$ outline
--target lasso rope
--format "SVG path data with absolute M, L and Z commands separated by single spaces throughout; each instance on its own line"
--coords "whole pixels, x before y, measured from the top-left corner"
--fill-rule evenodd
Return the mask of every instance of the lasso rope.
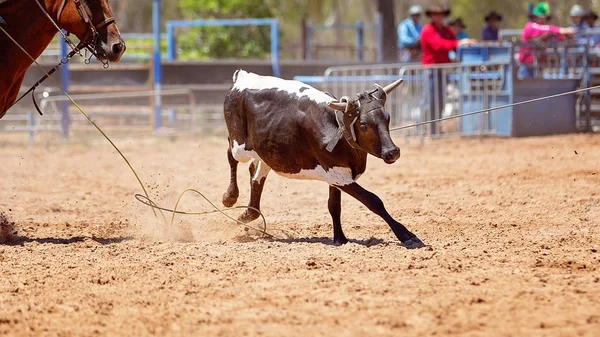
M 222 209 L 218 207 L 206 197 L 203 193 L 196 189 L 187 189 L 181 193 L 173 209 L 161 207 L 150 199 L 149 195 L 139 175 L 125 155 L 108 136 L 91 118 L 81 107 L 62 87 L 55 79 L 51 77 L 45 69 L 0 25 L 0 30 L 6 34 L 10 40 L 18 46 L 20 50 L 28 56 L 31 60 L 65 95 L 68 99 L 89 122 L 95 127 L 117 152 L 125 162 L 136 178 L 145 195 L 135 194 L 136 199 L 142 203 L 150 207 L 157 218 L 156 209 L 160 212 L 163 219 L 167 224 L 165 215 L 161 212 L 165 211 L 172 213 L 170 224 L 172 228 L 176 214 L 189 215 L 201 215 L 206 214 L 219 213 L 236 222 L 236 224 L 241 224 L 246 227 L 262 233 L 265 236 L 274 239 L 278 239 L 278 237 L 267 232 L 267 224 L 266 219 L 260 210 L 247 206 L 239 206 L 232 208 L 228 208 Z M 184 195 L 189 192 L 194 192 L 206 200 L 214 209 L 213 211 L 195 212 L 185 212 L 177 210 L 179 204 Z M 226 214 L 225 212 L 234 209 L 249 209 L 258 212 L 263 221 L 263 229 L 261 230 L 253 227 Z

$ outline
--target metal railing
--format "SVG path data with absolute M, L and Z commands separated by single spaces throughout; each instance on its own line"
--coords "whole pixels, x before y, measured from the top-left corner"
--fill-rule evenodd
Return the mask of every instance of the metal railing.
M 426 66 L 418 64 L 384 64 L 331 67 L 326 70 L 323 76 L 299 76 L 294 79 L 318 86 L 322 90 L 330 92 L 337 97 L 359 93 L 372 87 L 374 83 L 384 85 L 400 78 L 404 78 L 404 83 L 387 98 L 386 109 L 390 114 L 392 127 L 402 126 L 453 115 L 473 109 L 486 108 L 509 102 L 509 79 L 510 61 L 501 62 L 483 62 L 468 64 L 448 64 L 432 66 Z M 404 131 L 406 136 L 429 136 L 436 137 L 453 134 L 490 134 L 495 132 L 494 119 L 487 115 L 479 117 L 478 121 L 470 121 L 466 128 L 457 120 L 434 124 Z
M 403 67 L 398 74 L 406 80 L 397 97 L 397 107 L 392 113 L 392 123 L 396 126 L 402 126 L 451 116 L 470 111 L 489 108 L 510 102 L 509 84 L 508 80 L 510 64 L 506 62 L 486 62 L 478 64 L 450 64 L 430 66 L 416 65 Z M 495 120 L 490 114 L 502 113 L 499 111 L 488 114 L 483 114 L 466 119 L 437 122 L 406 131 L 407 136 L 414 135 L 436 137 L 459 134 L 463 135 L 476 134 L 481 135 L 494 134 L 496 129 Z
M 149 131 L 153 129 L 154 117 L 153 106 L 149 100 L 155 96 L 155 91 L 142 91 L 140 92 L 119 92 L 95 94 L 74 95 L 70 96 L 84 109 L 92 119 L 100 122 L 102 128 L 107 131 L 123 131 L 142 130 Z M 3 117 L 0 132 L 27 132 L 29 137 L 29 144 L 33 143 L 37 134 L 41 132 L 59 132 L 63 138 L 80 137 L 82 132 L 87 132 L 94 129 L 84 116 L 78 113 L 72 115 L 69 110 L 64 110 L 64 103 L 69 103 L 70 99 L 65 96 L 52 96 L 41 98 L 39 106 L 44 115 L 40 116 L 31 110 L 25 113 L 10 113 Z M 185 101 L 179 100 L 169 103 L 163 104 L 162 118 L 167 120 L 167 125 L 181 129 L 199 127 L 203 117 L 197 108 L 196 101 L 193 91 L 189 89 L 169 89 L 160 91 L 160 97 L 183 97 Z M 148 104 L 141 104 L 137 102 L 126 101 L 119 104 L 119 100 L 127 100 L 149 98 Z M 49 113 L 53 111 L 62 113 Z

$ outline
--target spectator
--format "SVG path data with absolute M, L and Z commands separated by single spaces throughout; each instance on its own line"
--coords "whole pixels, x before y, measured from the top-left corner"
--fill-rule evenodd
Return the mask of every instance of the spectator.
M 582 30 L 588 27 L 587 23 L 584 20 L 585 13 L 583 7 L 579 5 L 575 5 L 571 7 L 570 11 L 570 15 L 572 22 L 571 27 L 572 27 L 576 30 Z
M 469 38 L 468 34 L 464 31 L 467 27 L 466 26 L 463 22 L 461 18 L 455 18 L 457 19 L 453 20 L 449 23 L 449 27 L 451 28 L 455 35 L 457 40 L 460 40 Z
M 574 27 L 562 27 L 547 25 L 547 21 L 550 16 L 550 6 L 545 2 L 541 2 L 534 8 L 533 13 L 535 17 L 534 22 L 528 22 L 525 26 L 522 35 L 522 43 L 526 45 L 521 46 L 519 53 L 519 58 L 520 64 L 517 75 L 519 79 L 530 78 L 535 77 L 537 69 L 534 68 L 535 59 L 536 57 L 535 52 L 531 46 L 526 46 L 534 43 L 539 44 L 547 41 L 553 37 L 558 37 L 563 38 L 567 35 L 574 35 L 575 31 Z
M 584 19 L 586 23 L 591 30 L 595 30 L 599 29 L 595 25 L 596 20 L 599 18 L 597 12 L 596 14 L 593 10 L 589 10 L 584 17 Z M 590 42 L 589 46 L 592 47 L 596 47 L 600 41 L 600 33 L 590 33 L 589 36 Z
M 471 45 L 476 42 L 471 39 L 456 40 L 456 36 L 451 29 L 444 25 L 445 18 L 449 16 L 451 10 L 444 9 L 440 6 L 433 6 L 426 11 L 426 15 L 431 19 L 431 23 L 424 26 L 421 35 L 421 45 L 423 53 L 422 62 L 423 65 L 450 63 L 449 54 L 450 50 L 456 50 L 457 47 L 463 45 Z
M 457 46 L 472 45 L 476 41 L 468 39 L 457 40 L 453 31 L 448 27 L 444 25 L 444 21 L 450 14 L 450 10 L 437 6 L 432 6 L 426 11 L 426 15 L 432 22 L 424 26 L 421 34 L 422 58 L 422 64 L 427 65 L 450 63 L 450 51 L 456 51 Z M 429 108 L 429 115 L 431 120 L 439 118 L 444 107 L 444 101 L 445 83 L 444 72 L 440 69 L 430 69 L 428 76 Z M 431 134 L 435 135 L 439 134 L 439 123 L 433 123 L 431 127 Z
M 409 17 L 401 22 L 398 26 L 398 43 L 401 50 L 401 62 L 415 62 L 419 60 L 421 51 L 420 36 L 422 30 L 422 26 L 419 21 L 420 21 L 422 13 L 422 7 L 415 5 L 409 8 Z
M 482 32 L 482 40 L 487 41 L 499 41 L 499 27 L 500 23 L 503 19 L 502 15 L 501 15 L 495 11 L 491 11 L 490 13 L 486 15 L 485 19 L 486 25 Z
M 599 17 L 597 13 L 596 13 L 592 10 L 590 10 L 585 14 L 584 19 L 589 28 L 595 28 L 595 23 Z
M 573 5 L 570 10 L 570 15 L 572 22 L 571 27 L 573 27 L 576 33 L 575 37 L 578 42 L 586 44 L 587 40 L 587 37 L 581 34 L 584 30 L 588 28 L 587 24 L 584 20 L 585 13 L 583 7 L 579 5 Z

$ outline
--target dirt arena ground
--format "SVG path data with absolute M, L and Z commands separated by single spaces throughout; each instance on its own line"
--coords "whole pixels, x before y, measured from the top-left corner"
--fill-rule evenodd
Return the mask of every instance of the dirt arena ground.
M 399 246 L 385 223 L 349 197 L 343 196 L 343 221 L 346 234 L 353 242 L 342 247 L 333 247 L 330 219 L 327 209 L 327 186 L 319 182 L 293 181 L 270 174 L 262 202 L 270 231 L 283 239 L 269 241 L 249 234 L 242 228 L 218 215 L 178 217 L 172 230 L 154 218 L 151 212 L 132 197 L 141 189 L 118 155 L 108 145 L 0 146 L 0 211 L 6 214 L 5 228 L 14 222 L 13 242 L 0 244 L 0 335 L 88 336 L 92 335 L 299 336 L 599 336 L 600 328 L 600 135 L 572 135 L 521 139 L 448 139 L 419 144 L 398 139 L 404 155 L 391 167 L 371 157 L 368 170 L 359 182 L 382 198 L 391 214 L 420 236 L 431 247 L 410 251 Z M 211 200 L 219 201 L 229 181 L 224 139 L 199 138 L 181 140 L 153 139 L 118 142 L 158 202 L 171 208 L 180 192 L 189 187 L 200 188 Z M 211 209 L 198 196 L 189 195 L 181 205 L 182 209 Z M 246 204 L 248 193 L 247 165 L 240 165 L 241 204 Z

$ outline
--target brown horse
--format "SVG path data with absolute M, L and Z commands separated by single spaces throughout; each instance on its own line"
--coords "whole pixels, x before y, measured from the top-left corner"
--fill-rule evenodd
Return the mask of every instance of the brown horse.
M 112 12 L 107 0 L 0 0 L 0 25 L 30 54 L 35 58 L 39 57 L 58 32 L 54 22 L 62 29 L 77 36 L 80 40 L 94 50 L 100 60 L 118 62 L 126 48 L 116 24 L 112 16 Z M 0 30 L 0 119 L 5 114 L 7 109 L 15 102 L 27 69 L 31 66 L 32 62 L 6 34 Z

